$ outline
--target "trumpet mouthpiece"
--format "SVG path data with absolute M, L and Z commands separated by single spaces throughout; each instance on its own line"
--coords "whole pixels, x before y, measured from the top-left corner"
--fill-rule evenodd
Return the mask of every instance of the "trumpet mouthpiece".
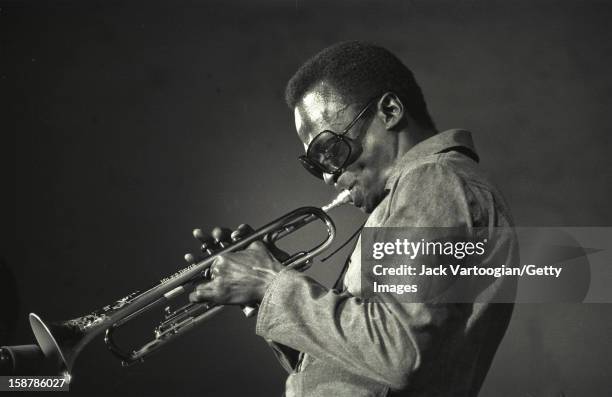
M 326 205 L 321 208 L 324 212 L 328 212 L 332 209 L 341 205 L 348 204 L 351 200 L 350 191 L 348 190 L 343 190 L 333 201 Z

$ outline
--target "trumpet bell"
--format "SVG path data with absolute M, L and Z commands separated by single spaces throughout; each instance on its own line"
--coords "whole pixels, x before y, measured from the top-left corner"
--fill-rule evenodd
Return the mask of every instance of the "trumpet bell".
M 30 312 L 29 319 L 30 325 L 39 346 L 43 353 L 47 359 L 58 360 L 64 368 L 69 374 L 72 370 L 75 359 L 81 350 L 98 332 L 84 332 L 77 327 L 69 325 L 69 322 L 61 323 L 51 323 L 47 324 L 36 314 Z

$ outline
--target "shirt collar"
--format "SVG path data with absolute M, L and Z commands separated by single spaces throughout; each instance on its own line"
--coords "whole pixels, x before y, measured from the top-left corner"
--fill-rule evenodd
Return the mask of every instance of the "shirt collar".
M 459 129 L 453 129 L 438 133 L 420 142 L 407 151 L 397 162 L 390 176 L 387 181 L 385 188 L 390 190 L 408 162 L 414 161 L 420 158 L 435 154 L 456 150 L 468 156 L 478 163 L 479 158 L 475 148 L 470 131 Z

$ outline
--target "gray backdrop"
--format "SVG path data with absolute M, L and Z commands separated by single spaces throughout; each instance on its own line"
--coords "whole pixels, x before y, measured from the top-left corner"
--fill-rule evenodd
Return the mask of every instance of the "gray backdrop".
M 519 226 L 610 225 L 610 109 L 612 105 L 612 56 L 611 3 L 592 1 L 381 1 L 371 2 L 278 1 L 232 2 L 53 2 L 53 7 L 39 2 L 0 1 L 0 75 L 5 143 L 2 244 L 0 254 L 14 273 L 19 292 L 3 300 L 3 307 L 13 307 L 20 301 L 17 333 L 5 343 L 29 343 L 32 339 L 25 316 L 32 310 L 51 320 L 79 316 L 153 282 L 182 266 L 182 254 L 197 247 L 189 235 L 192 227 L 234 226 L 243 222 L 259 225 L 297 206 L 324 203 L 332 196 L 329 188 L 307 175 L 295 160 L 302 148 L 294 133 L 292 114 L 283 103 L 284 84 L 300 63 L 325 46 L 341 40 L 360 39 L 376 42 L 395 52 L 416 73 L 439 129 L 462 127 L 473 131 L 483 164 L 505 192 Z M 244 320 L 239 310 L 231 310 L 138 366 L 124 369 L 107 353 L 100 338 L 90 345 L 77 361 L 73 391 L 86 395 L 128 393 L 154 395 L 279 395 L 285 378 L 264 342 L 254 335 L 254 320 Z M 484 386 L 481 396 L 551 396 L 562 390 L 569 396 L 603 396 L 612 393 L 612 309 L 607 305 L 519 305 Z M 346 207 L 336 212 L 341 242 L 363 219 L 361 212 Z M 311 273 L 330 286 L 345 256 L 345 250 L 328 265 L 320 265 Z

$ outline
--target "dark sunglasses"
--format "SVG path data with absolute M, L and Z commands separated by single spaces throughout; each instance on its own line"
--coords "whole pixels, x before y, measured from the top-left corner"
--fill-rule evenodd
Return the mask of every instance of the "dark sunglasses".
M 367 111 L 377 100 L 371 100 L 356 116 L 340 134 L 329 130 L 325 130 L 316 135 L 309 144 L 305 155 L 299 156 L 298 159 L 307 171 L 317 178 L 322 179 L 324 173 L 330 174 L 336 176 L 342 173 L 344 169 L 352 163 L 355 159 L 351 159 L 351 142 L 355 142 L 355 140 L 345 136 L 355 124 L 365 115 Z

